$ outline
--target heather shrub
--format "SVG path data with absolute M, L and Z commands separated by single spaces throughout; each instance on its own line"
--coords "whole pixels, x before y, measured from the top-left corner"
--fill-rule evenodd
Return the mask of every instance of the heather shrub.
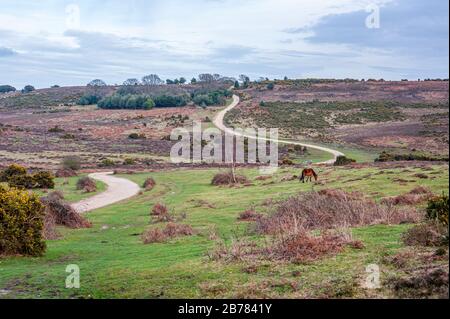
M 74 156 L 70 156 L 64 157 L 61 163 L 62 168 L 65 170 L 69 170 L 76 171 L 80 169 L 81 167 L 81 158 L 78 156 L 72 155 Z M 62 176 L 65 177 L 71 177 L 69 176 Z M 74 176 L 76 175 L 71 175 Z
M 351 164 L 356 162 L 356 160 L 349 158 L 348 158 L 345 156 L 338 156 L 335 161 L 334 166 L 343 166 Z
M 75 170 L 68 168 L 64 168 L 56 171 L 55 176 L 59 178 L 64 178 L 77 176 L 77 172 Z
M 336 190 L 331 193 L 328 189 L 327 191 L 321 193 L 313 192 L 301 193 L 279 203 L 273 208 L 270 215 L 258 219 L 255 225 L 256 232 L 267 234 L 283 233 L 284 234 L 295 233 L 302 229 L 306 230 L 321 229 L 329 229 L 339 227 L 360 226 L 378 224 L 396 224 L 410 222 L 416 222 L 421 219 L 421 215 L 415 208 L 405 208 L 386 205 L 380 205 L 371 200 L 359 198 L 355 198 L 355 194 Z
M 142 239 L 145 245 L 146 244 L 160 242 L 164 242 L 176 237 L 189 236 L 195 234 L 191 226 L 184 224 L 168 223 L 165 228 L 161 229 L 162 228 L 156 228 L 150 229 L 144 232 L 142 236 Z
M 433 195 L 430 190 L 423 187 L 416 187 L 408 193 L 396 196 L 383 198 L 381 202 L 388 205 L 414 205 L 419 204 L 430 199 Z
M 168 210 L 166 206 L 163 204 L 158 203 L 154 205 L 151 212 L 151 215 L 156 216 L 166 214 L 168 214 Z
M 146 190 L 151 190 L 155 187 L 156 183 L 154 179 L 150 177 L 146 179 L 143 185 L 143 186 L 145 189 Z
M 44 207 L 37 196 L 26 191 L 0 185 L 0 255 L 6 255 L 17 254 L 35 256 L 40 256 L 45 252 L 46 246 L 43 238 L 44 216 Z
M 95 181 L 92 179 L 86 176 L 79 179 L 78 180 L 76 186 L 77 190 L 81 190 L 87 193 L 94 192 L 97 190 L 97 186 Z
M 246 176 L 233 174 L 231 170 L 227 172 L 217 173 L 213 178 L 211 184 L 217 186 L 221 185 L 225 185 L 244 184 L 249 183 L 249 180 L 245 177 Z
M 261 217 L 261 214 L 259 214 L 253 209 L 249 209 L 239 214 L 238 220 L 243 221 L 254 221 Z
M 402 239 L 405 245 L 412 246 L 439 246 L 448 244 L 448 229 L 442 225 L 436 222 L 430 222 L 426 223 L 420 224 L 411 228 L 402 235 Z

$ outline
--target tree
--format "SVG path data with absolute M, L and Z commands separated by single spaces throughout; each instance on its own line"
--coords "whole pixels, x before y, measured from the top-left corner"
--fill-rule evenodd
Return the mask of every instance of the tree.
M 139 85 L 140 83 L 138 79 L 134 78 L 130 78 L 123 82 L 123 85 L 126 86 Z
M 174 84 L 174 81 L 170 79 L 167 79 L 166 82 L 167 85 L 171 85 Z
M 213 74 L 213 77 L 215 81 L 220 81 L 221 79 L 221 75 L 219 74 Z
M 197 83 L 197 79 L 195 77 L 191 79 L 191 84 L 193 84 Z
M 0 88 L 0 93 L 4 93 L 17 91 L 16 90 L 16 88 L 12 86 L 8 85 L 1 85 Z
M 246 75 L 245 74 L 241 74 L 239 77 L 240 81 L 243 83 L 243 87 L 246 88 L 248 88 L 250 82 L 250 78 Z
M 286 75 L 284 78 L 284 81 L 287 81 L 288 79 L 288 77 Z
M 95 79 L 93 80 L 87 84 L 87 86 L 100 87 L 106 86 L 107 85 L 103 80 L 99 79 Z
M 59 88 L 61 86 L 57 85 L 53 85 L 53 86 L 50 87 L 52 88 Z
M 215 79 L 214 75 L 207 73 L 203 73 L 205 74 L 200 74 L 199 77 L 200 82 L 211 83 L 215 81 Z
M 269 90 L 273 90 L 274 88 L 274 83 L 270 82 L 272 83 L 267 84 L 267 89 Z
M 180 84 L 184 84 L 188 81 L 183 77 L 180 77 L 179 82 Z
M 29 93 L 35 90 L 35 88 L 31 85 L 27 85 L 22 89 L 22 93 Z
M 142 83 L 145 85 L 162 85 L 163 83 L 163 82 L 159 76 L 155 74 L 149 74 L 151 75 L 144 76 L 142 79 Z
M 175 83 L 173 84 L 177 84 L 177 85 L 181 82 L 177 79 L 176 78 L 173 82 Z
M 234 83 L 234 87 L 235 89 L 239 89 L 240 85 L 238 81 L 236 80 Z

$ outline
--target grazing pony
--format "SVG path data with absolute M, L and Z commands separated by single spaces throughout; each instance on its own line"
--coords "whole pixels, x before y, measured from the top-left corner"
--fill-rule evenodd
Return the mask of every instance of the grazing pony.
M 318 176 L 317 174 L 313 169 L 307 168 L 302 171 L 302 173 L 300 179 L 301 182 L 305 183 L 305 177 L 307 182 L 308 182 L 308 178 L 311 183 L 312 181 L 313 176 L 316 182 L 318 178 Z

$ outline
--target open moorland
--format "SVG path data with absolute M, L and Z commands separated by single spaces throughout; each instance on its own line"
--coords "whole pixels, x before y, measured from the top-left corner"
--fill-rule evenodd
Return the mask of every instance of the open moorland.
M 448 298 L 448 197 L 449 189 L 448 148 L 448 81 L 403 82 L 307 80 L 286 80 L 236 83 L 213 83 L 55 88 L 0 95 L 0 216 L 33 216 L 29 223 L 21 224 L 19 218 L 4 218 L 0 229 L 7 240 L 0 241 L 0 298 Z M 324 146 L 324 150 L 285 143 L 279 146 L 279 169 L 267 176 L 254 165 L 233 166 L 222 164 L 177 165 L 170 162 L 169 153 L 173 143 L 168 137 L 173 128 L 192 126 L 193 121 L 202 121 L 205 127 L 212 127 L 218 112 L 238 101 L 237 105 L 225 115 L 225 126 L 279 127 L 282 138 Z M 67 289 L 67 265 L 76 265 L 80 271 L 80 287 Z M 118 201 L 107 195 L 119 191 L 124 179 L 137 190 L 128 198 Z M 104 194 L 105 206 L 86 212 L 76 209 L 81 201 L 94 201 Z M 305 165 L 314 170 L 318 177 L 303 184 L 299 179 Z M 94 173 L 110 174 L 109 179 L 99 180 Z M 333 152 L 344 153 L 334 163 Z
M 448 157 L 448 111 L 448 93 L 449 87 L 447 81 L 404 81 L 400 82 L 370 81 L 343 81 L 339 82 L 327 81 L 288 80 L 284 81 L 265 81 L 239 90 L 243 102 L 228 114 L 225 120 L 231 126 L 279 127 L 283 136 L 306 140 L 312 140 L 318 143 L 336 143 L 349 146 L 358 146 L 372 151 L 389 150 L 393 152 L 425 154 L 440 157 Z

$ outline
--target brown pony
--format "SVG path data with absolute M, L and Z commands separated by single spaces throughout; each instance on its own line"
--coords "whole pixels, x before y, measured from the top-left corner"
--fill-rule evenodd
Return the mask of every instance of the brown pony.
M 316 182 L 318 178 L 318 176 L 314 170 L 309 168 L 302 170 L 302 176 L 301 174 L 300 181 L 304 183 L 305 183 L 305 177 L 307 182 L 308 182 L 308 178 L 311 183 L 312 181 L 313 176 Z

